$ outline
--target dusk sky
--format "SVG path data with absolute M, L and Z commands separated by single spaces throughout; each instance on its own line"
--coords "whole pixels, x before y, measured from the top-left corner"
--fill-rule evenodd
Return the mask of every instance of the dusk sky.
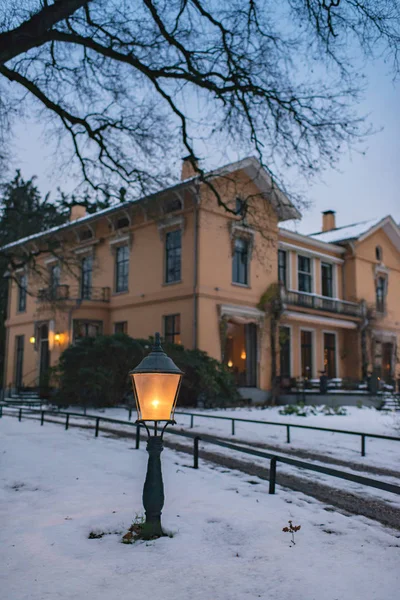
M 327 171 L 308 189 L 307 196 L 312 203 L 311 208 L 304 212 L 302 221 L 295 224 L 284 224 L 302 233 L 310 233 L 320 230 L 321 220 L 321 211 L 331 209 L 337 212 L 337 226 L 343 225 L 390 214 L 400 222 L 400 82 L 394 83 L 388 73 L 388 66 L 378 61 L 368 70 L 368 86 L 365 100 L 359 107 L 360 114 L 369 113 L 371 121 L 377 133 L 369 137 L 364 147 L 366 151 L 365 157 L 355 152 L 343 154 L 338 171 Z M 16 127 L 16 138 L 14 142 L 14 166 L 21 168 L 24 177 L 38 176 L 38 187 L 43 195 L 48 191 L 52 191 L 53 197 L 58 184 L 64 191 L 70 191 L 73 187 L 66 170 L 62 176 L 54 165 L 53 155 L 56 149 L 44 139 L 40 126 L 27 122 Z M 213 168 L 220 166 L 210 157 L 206 165 Z

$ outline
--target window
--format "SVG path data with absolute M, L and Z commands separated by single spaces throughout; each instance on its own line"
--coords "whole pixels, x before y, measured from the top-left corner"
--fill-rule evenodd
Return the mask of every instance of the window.
M 16 342 L 15 351 L 15 387 L 18 389 L 22 387 L 23 383 L 23 369 L 24 347 L 24 335 L 20 335 L 15 338 Z
M 50 267 L 50 293 L 52 298 L 55 299 L 57 295 L 57 289 L 60 283 L 60 265 L 56 264 Z
M 332 333 L 324 333 L 324 369 L 328 378 L 332 379 L 336 377 L 336 335 Z
M 236 238 L 234 242 L 234 249 L 232 269 L 232 281 L 239 284 L 248 285 L 248 270 L 249 248 L 249 242 L 246 240 L 240 238 Z
M 129 247 L 125 245 L 116 248 L 116 258 L 115 281 L 115 292 L 123 292 L 128 290 L 129 266 Z
M 88 257 L 83 258 L 81 265 L 81 299 L 90 299 L 92 291 L 92 274 L 93 260 L 91 256 L 86 256 Z
M 172 231 L 166 233 L 166 256 L 165 279 L 165 283 L 177 282 L 181 280 L 181 230 L 180 229 Z
M 298 290 L 303 292 L 312 293 L 312 286 L 311 263 L 311 259 L 307 257 L 299 255 L 298 258 Z
M 174 315 L 169 315 L 164 317 L 164 337 L 165 341 L 170 343 L 181 344 L 180 327 L 180 314 L 176 314 Z
M 81 241 L 85 241 L 90 240 L 93 236 L 93 234 L 91 230 L 90 229 L 86 229 L 82 231 L 81 231 L 79 235 L 79 237 Z
M 102 321 L 90 320 L 73 320 L 73 338 L 74 342 L 81 338 L 91 337 L 95 337 L 102 334 L 103 325 Z
M 383 257 L 382 249 L 381 246 L 376 246 L 375 251 L 376 256 L 376 260 L 381 262 Z
M 291 374 L 291 370 L 290 365 L 291 361 L 290 346 L 290 327 L 281 326 L 279 330 L 280 359 L 280 374 L 281 378 L 290 378 Z
M 308 331 L 301 331 L 301 369 L 302 377 L 307 379 L 311 378 L 313 373 L 312 354 L 312 332 Z
M 130 224 L 129 219 L 128 217 L 121 217 L 117 219 L 116 224 L 116 229 L 121 229 L 127 227 L 129 227 Z
M 282 250 L 278 250 L 278 281 L 286 287 L 287 285 L 287 255 L 286 251 Z
M 122 321 L 124 322 L 115 322 L 114 325 L 114 333 L 122 333 L 127 334 L 127 321 Z
M 182 203 L 180 199 L 176 198 L 169 198 L 171 199 L 167 199 L 164 203 L 164 213 L 167 214 L 173 212 L 182 210 Z
M 333 268 L 332 264 L 325 263 L 321 263 L 321 274 L 322 292 L 322 296 L 329 297 L 333 297 Z
M 385 311 L 385 307 L 386 285 L 386 280 L 385 278 L 381 276 L 377 278 L 376 285 L 376 310 L 379 312 L 384 313 Z
M 26 309 L 27 290 L 26 292 L 27 285 L 27 278 L 25 274 L 19 278 L 18 287 L 18 312 L 24 312 Z
M 237 197 L 235 203 L 235 214 L 244 218 L 246 215 L 247 210 L 247 206 L 246 201 L 243 200 L 239 197 Z

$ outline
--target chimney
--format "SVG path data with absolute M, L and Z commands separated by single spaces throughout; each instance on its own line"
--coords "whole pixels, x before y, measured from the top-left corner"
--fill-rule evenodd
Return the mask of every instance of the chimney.
M 335 213 L 336 212 L 332 210 L 322 211 L 322 232 L 325 232 L 330 231 L 336 229 Z
M 71 222 L 84 217 L 86 216 L 86 210 L 85 206 L 78 204 L 74 204 L 71 206 L 69 220 Z
M 197 173 L 196 168 L 198 164 L 198 160 L 196 157 L 188 156 L 184 158 L 183 158 L 181 175 L 181 179 L 182 181 L 197 175 Z

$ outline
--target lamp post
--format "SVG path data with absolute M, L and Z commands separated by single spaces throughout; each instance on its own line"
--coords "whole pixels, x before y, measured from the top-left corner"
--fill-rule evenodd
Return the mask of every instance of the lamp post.
M 183 373 L 166 354 L 161 347 L 160 334 L 156 332 L 154 344 L 151 351 L 140 363 L 137 367 L 130 372 L 138 416 L 137 423 L 143 424 L 148 434 L 147 449 L 149 455 L 147 471 L 143 494 L 143 504 L 146 516 L 146 537 L 162 536 L 161 513 L 164 503 L 164 493 L 160 458 L 163 447 L 163 434 L 168 424 L 174 424 L 174 413 Z M 147 422 L 154 421 L 154 435 L 151 435 Z M 159 422 L 165 423 L 159 435 Z

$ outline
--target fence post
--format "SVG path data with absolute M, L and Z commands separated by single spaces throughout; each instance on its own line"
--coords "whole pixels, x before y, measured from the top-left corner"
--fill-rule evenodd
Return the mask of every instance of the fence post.
M 236 420 L 232 419 L 232 435 L 235 435 L 235 421 Z
M 288 425 L 286 425 L 287 433 L 287 443 L 290 443 L 291 442 L 290 433 L 290 426 Z
M 194 422 L 194 415 L 191 415 L 190 429 L 191 428 L 193 428 Z
M 43 426 L 44 422 L 44 412 L 42 409 L 41 414 L 41 426 Z
M 69 413 L 66 414 L 65 430 L 68 430 L 69 426 Z
M 361 454 L 364 458 L 365 454 L 365 436 L 363 433 L 361 436 Z
M 19 415 L 18 420 L 21 421 L 22 415 L 22 408 L 20 408 L 19 411 Z
M 128 420 L 131 421 L 132 415 L 132 409 L 130 406 L 128 416 Z
M 139 449 L 140 445 L 140 424 L 137 424 L 136 427 L 136 449 Z
M 193 467 L 194 469 L 198 469 L 199 449 L 199 440 L 202 439 L 198 436 L 195 436 L 194 439 L 193 459 L 194 460 Z
M 276 468 L 277 460 L 275 457 L 270 459 L 270 465 L 269 486 L 269 494 L 275 494 L 276 474 Z
M 98 437 L 99 433 L 99 425 L 100 419 L 98 416 L 96 419 L 95 436 L 96 437 Z

